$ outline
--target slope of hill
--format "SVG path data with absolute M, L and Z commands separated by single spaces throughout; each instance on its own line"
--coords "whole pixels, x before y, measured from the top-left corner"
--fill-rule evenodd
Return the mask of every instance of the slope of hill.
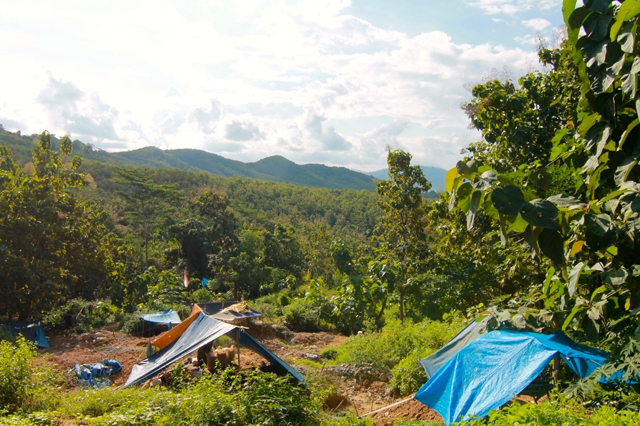
M 330 167 L 318 164 L 299 165 L 281 156 L 272 156 L 253 163 L 243 163 L 239 161 L 230 160 L 215 154 L 200 150 L 190 149 L 162 150 L 155 147 L 147 147 L 136 150 L 110 153 L 93 147 L 77 140 L 73 142 L 74 154 L 86 159 L 123 166 L 162 168 L 174 168 L 193 171 L 203 171 L 215 176 L 230 177 L 234 176 L 287 183 L 295 185 L 316 188 L 365 190 L 375 191 L 375 182 L 371 176 L 341 167 Z M 24 165 L 31 160 L 31 148 L 37 143 L 38 135 L 22 135 L 6 131 L 0 127 L 0 144 L 10 147 L 16 161 Z M 58 150 L 59 140 L 52 136 L 52 147 Z

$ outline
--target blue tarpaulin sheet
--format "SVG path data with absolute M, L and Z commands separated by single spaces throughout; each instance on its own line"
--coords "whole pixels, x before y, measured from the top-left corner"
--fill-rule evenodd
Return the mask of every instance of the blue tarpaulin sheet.
M 426 384 L 417 392 L 415 399 L 436 410 L 443 418 L 447 426 L 455 421 L 466 420 L 471 416 L 484 417 L 493 409 L 500 407 L 525 389 L 542 371 L 557 353 L 582 378 L 589 376 L 606 361 L 608 353 L 574 342 L 561 332 L 550 334 L 542 334 L 528 331 L 496 330 L 479 337 L 462 349 L 434 374 Z
M 163 311 L 146 315 L 142 315 L 140 318 L 145 321 L 153 323 L 165 324 L 176 325 L 180 323 L 181 321 L 176 311 L 170 309 Z
M 21 335 L 27 340 L 34 342 L 39 348 L 48 348 L 50 344 L 45 334 L 40 322 L 18 321 L 4 323 L 10 330 L 14 337 Z

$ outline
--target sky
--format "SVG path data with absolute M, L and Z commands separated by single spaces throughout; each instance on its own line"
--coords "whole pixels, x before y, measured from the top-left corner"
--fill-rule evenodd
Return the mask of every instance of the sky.
M 0 0 L 0 123 L 7 130 L 31 134 L 47 129 L 53 134 L 80 140 L 107 151 L 131 150 L 151 145 L 164 149 L 190 148 L 205 150 L 236 161 L 251 162 L 279 154 L 299 164 L 317 163 L 366 171 L 386 168 L 386 146 L 411 152 L 414 164 L 450 169 L 464 156 L 459 151 L 482 136 L 471 128 L 460 104 L 471 100 L 470 86 L 497 75 L 517 77 L 541 68 L 537 60 L 537 39 L 552 47 L 562 26 L 561 0 L 300 0 L 234 0 L 72 1 Z

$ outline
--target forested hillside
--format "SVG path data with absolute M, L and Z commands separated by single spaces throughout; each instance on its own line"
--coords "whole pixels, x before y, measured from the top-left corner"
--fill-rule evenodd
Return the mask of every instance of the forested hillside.
M 245 163 L 227 159 L 215 154 L 200 150 L 190 149 L 162 150 L 151 146 L 131 151 L 109 153 L 76 140 L 73 143 L 74 153 L 81 158 L 119 166 L 161 168 L 174 168 L 192 171 L 204 171 L 214 176 L 251 178 L 269 181 L 283 182 L 305 187 L 338 189 L 375 190 L 375 182 L 371 176 L 341 167 L 330 167 L 318 164 L 298 165 L 280 156 L 269 157 L 254 163 Z M 12 149 L 15 161 L 23 165 L 30 160 L 30 150 L 37 142 L 38 135 L 21 135 L 5 131 L 0 125 L 0 144 Z M 52 146 L 58 150 L 59 143 L 58 138 L 52 137 Z

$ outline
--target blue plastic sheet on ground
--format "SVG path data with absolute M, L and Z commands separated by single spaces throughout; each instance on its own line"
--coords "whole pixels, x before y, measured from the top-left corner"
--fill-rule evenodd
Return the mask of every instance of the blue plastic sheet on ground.
M 493 409 L 500 407 L 524 390 L 541 372 L 557 353 L 581 378 L 589 376 L 606 361 L 608 353 L 574 342 L 562 333 L 544 334 L 526 331 L 496 330 L 479 337 L 462 349 L 434 374 L 431 378 L 416 394 L 415 399 L 438 411 L 447 425 L 460 420 L 468 420 L 471 416 L 484 417 Z
M 104 360 L 102 363 L 80 364 L 75 363 L 73 368 L 69 371 L 74 373 L 78 377 L 80 385 L 96 388 L 106 387 L 111 385 L 111 381 L 105 377 L 118 373 L 122 368 L 121 364 L 115 360 Z

